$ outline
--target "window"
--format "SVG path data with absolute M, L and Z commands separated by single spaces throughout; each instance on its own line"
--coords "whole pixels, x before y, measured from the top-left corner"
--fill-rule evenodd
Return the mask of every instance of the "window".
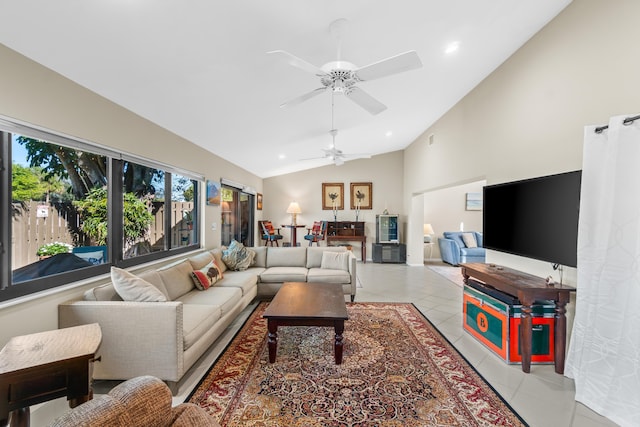
M 14 298 L 108 272 L 111 265 L 126 267 L 199 247 L 198 190 L 204 178 L 148 160 L 113 152 L 108 149 L 6 121 L 0 119 L 0 301 Z

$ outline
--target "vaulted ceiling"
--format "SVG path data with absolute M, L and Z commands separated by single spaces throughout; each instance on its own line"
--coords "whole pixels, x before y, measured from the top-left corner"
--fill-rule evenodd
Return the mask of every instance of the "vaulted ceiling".
M 0 0 L 0 42 L 83 86 L 259 176 L 268 177 L 333 163 L 331 158 L 305 159 L 323 157 L 333 138 L 329 131 L 336 128 L 335 146 L 347 154 L 364 153 L 374 155 L 403 149 L 568 5 L 571 0 L 361 0 L 312 2 L 304 0 L 173 1 L 169 0 Z M 322 87 L 319 76 L 290 64 L 285 54 L 266 54 L 281 49 L 318 68 L 331 61 L 347 61 L 359 68 L 408 51 L 416 51 L 423 67 L 356 84 L 360 89 L 387 107 L 384 111 L 373 115 L 347 96 L 327 90 L 295 106 L 280 108 L 281 103 Z M 336 32 L 335 20 L 343 23 Z

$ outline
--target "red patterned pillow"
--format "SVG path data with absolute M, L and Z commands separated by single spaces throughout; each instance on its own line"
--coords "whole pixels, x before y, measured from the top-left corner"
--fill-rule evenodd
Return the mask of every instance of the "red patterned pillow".
M 191 274 L 192 279 L 196 287 L 200 290 L 205 290 L 214 285 L 217 281 L 222 279 L 223 275 L 220 269 L 213 260 L 203 268 L 198 270 L 194 270 Z

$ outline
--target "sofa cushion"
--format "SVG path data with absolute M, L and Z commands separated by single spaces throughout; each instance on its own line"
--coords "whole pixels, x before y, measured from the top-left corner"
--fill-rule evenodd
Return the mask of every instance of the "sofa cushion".
M 220 268 L 223 274 L 224 274 L 227 269 L 227 268 L 226 264 L 222 261 L 223 252 L 221 248 L 216 248 L 210 251 L 214 257 L 214 259 L 216 263 Z
M 251 247 L 251 251 L 252 249 L 255 253 L 255 256 L 252 264 L 250 265 L 253 267 L 260 267 L 265 268 L 266 266 L 267 252 L 268 247 L 264 246 L 261 246 L 257 247 Z
M 219 268 L 212 259 L 209 263 L 200 269 L 194 270 L 191 274 L 192 279 L 197 289 L 201 290 L 205 290 L 207 289 L 223 278 L 222 274 Z
M 486 252 L 485 248 L 475 247 L 477 248 L 461 248 L 460 253 L 462 256 L 469 257 L 484 257 Z
M 222 315 L 222 311 L 220 305 L 208 304 L 183 304 L 183 339 L 184 351 L 189 348 L 208 330 L 212 328 Z
M 166 288 L 157 270 L 153 269 L 152 270 L 148 270 L 136 275 L 141 278 L 152 284 L 162 292 L 168 300 L 170 299 Z
M 323 253 L 327 251 L 336 252 L 346 252 L 346 247 L 342 246 L 331 246 L 327 247 L 307 247 L 307 255 L 306 268 L 321 268 L 322 257 Z
M 242 292 L 241 288 L 223 287 L 214 286 L 203 292 L 195 291 L 186 294 L 178 298 L 177 301 L 181 301 L 185 305 L 202 305 L 220 307 L 222 317 L 231 310 L 242 298 Z
M 276 267 L 297 267 L 306 268 L 306 260 L 307 248 L 303 247 L 269 247 L 267 254 L 267 268 Z
M 465 246 L 464 242 L 462 238 L 462 232 L 443 232 L 443 237 L 449 239 L 453 240 L 457 243 L 459 247 L 464 248 Z
M 223 261 L 230 270 L 239 271 L 246 270 L 251 264 L 256 253 L 246 247 L 241 243 L 233 239 L 228 249 L 224 250 L 222 258 Z
M 284 282 L 305 282 L 306 280 L 308 269 L 304 267 L 270 267 L 260 274 L 260 281 L 265 283 Z M 271 253 L 271 249 L 269 252 L 268 259 Z
M 106 284 L 100 285 L 85 291 L 83 296 L 83 300 L 88 301 L 123 301 L 116 291 L 112 283 L 108 283 Z
M 157 270 L 167 290 L 170 300 L 175 300 L 179 297 L 193 290 L 195 286 L 191 278 L 191 273 L 193 270 L 189 261 L 186 259 L 177 264 Z
M 331 269 L 321 268 L 312 268 L 308 270 L 307 278 L 307 282 L 312 283 L 314 282 L 319 283 L 328 283 L 347 284 L 351 282 L 351 277 L 348 271 L 342 270 Z
M 145 280 L 127 271 L 117 267 L 111 267 L 111 279 L 115 289 L 118 294 L 124 301 L 147 302 L 163 302 L 167 301 L 166 296 L 157 288 Z
M 215 286 L 222 287 L 234 287 L 242 289 L 242 294 L 245 295 L 252 291 L 257 284 L 259 275 L 266 269 L 258 267 L 252 267 L 244 271 L 229 271 L 224 275 L 224 279 L 217 282 Z
M 462 233 L 462 238 L 464 243 L 467 248 L 474 248 L 478 247 L 476 239 L 474 233 Z
M 211 251 L 206 251 L 199 254 L 189 257 L 188 259 L 192 266 L 193 270 L 197 270 L 201 269 L 215 259 Z
M 348 266 L 349 254 L 346 252 L 340 252 L 342 253 L 326 251 L 322 254 L 321 269 L 340 270 L 348 271 Z

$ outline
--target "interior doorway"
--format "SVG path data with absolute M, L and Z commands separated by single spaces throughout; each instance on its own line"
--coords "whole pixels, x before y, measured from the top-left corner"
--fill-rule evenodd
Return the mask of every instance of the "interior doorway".
M 255 195 L 244 192 L 240 189 L 229 186 L 223 185 L 221 191 L 221 244 L 227 246 L 234 240 L 240 242 L 245 246 L 254 246 L 254 217 Z

